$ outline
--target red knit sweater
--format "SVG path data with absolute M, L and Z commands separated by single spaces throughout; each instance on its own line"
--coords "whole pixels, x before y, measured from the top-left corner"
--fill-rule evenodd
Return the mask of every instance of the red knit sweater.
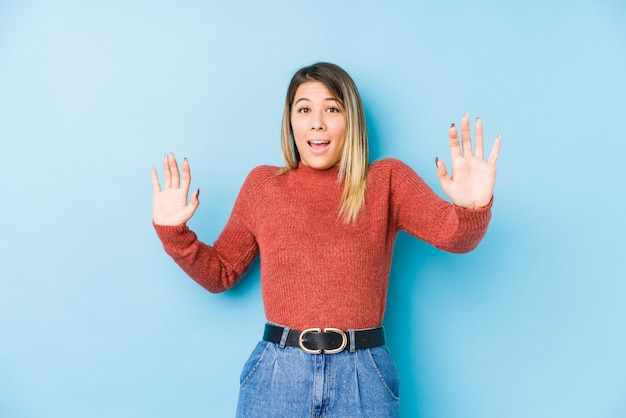
M 346 225 L 338 215 L 343 187 L 337 183 L 338 168 L 319 171 L 303 165 L 282 175 L 277 175 L 278 167 L 262 166 L 253 169 L 245 181 L 224 230 L 212 246 L 202 243 L 187 226 L 154 226 L 166 251 L 188 275 L 211 292 L 220 292 L 232 287 L 247 269 L 255 257 L 260 254 L 262 291 L 266 316 L 269 321 L 301 330 L 312 327 L 333 327 L 343 329 L 360 329 L 380 326 L 384 315 L 392 252 L 397 232 L 401 229 L 443 250 L 461 253 L 474 249 L 486 232 L 491 214 L 491 202 L 485 209 L 467 210 L 440 199 L 415 172 L 399 160 L 385 159 L 373 163 L 370 168 L 364 205 L 355 224 Z

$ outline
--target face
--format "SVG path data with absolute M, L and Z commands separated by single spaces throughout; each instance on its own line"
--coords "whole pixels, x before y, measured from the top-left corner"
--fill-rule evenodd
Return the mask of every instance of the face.
M 337 100 L 333 97 L 323 83 L 316 81 L 309 81 L 302 84 L 297 88 L 291 113 L 291 124 L 296 146 L 303 164 L 318 170 L 324 170 L 339 164 L 344 146 L 346 130 L 346 120 L 344 110 Z

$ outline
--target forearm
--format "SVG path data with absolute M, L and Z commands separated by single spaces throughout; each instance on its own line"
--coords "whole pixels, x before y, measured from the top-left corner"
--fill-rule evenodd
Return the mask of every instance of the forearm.
M 207 290 L 213 293 L 223 292 L 233 286 L 243 272 L 238 272 L 226 263 L 215 248 L 200 241 L 194 232 L 185 225 L 169 226 L 158 225 L 153 223 L 156 232 L 163 245 L 164 249 L 181 268 L 188 275 Z
M 487 206 L 483 208 L 472 210 L 453 205 L 445 222 L 442 222 L 440 229 L 433 239 L 432 244 L 436 247 L 443 250 L 454 253 L 466 253 L 471 251 L 476 248 L 485 235 L 491 218 L 491 213 L 492 199 Z

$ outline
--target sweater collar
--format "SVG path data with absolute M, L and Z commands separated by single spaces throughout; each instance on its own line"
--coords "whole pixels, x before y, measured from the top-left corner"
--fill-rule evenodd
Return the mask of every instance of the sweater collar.
M 293 170 L 298 178 L 309 179 L 321 180 L 328 179 L 336 181 L 338 178 L 339 166 L 335 166 L 324 170 L 318 170 L 304 164 L 300 161 L 298 165 L 297 169 Z

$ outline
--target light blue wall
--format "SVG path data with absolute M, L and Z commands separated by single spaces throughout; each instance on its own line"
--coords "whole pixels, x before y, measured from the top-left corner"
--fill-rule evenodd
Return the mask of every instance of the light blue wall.
M 283 96 L 290 76 L 299 67 L 321 59 L 339 63 L 354 77 L 362 92 L 370 124 L 372 157 L 394 156 L 410 164 L 439 192 L 433 157 L 449 162 L 447 130 L 465 111 L 483 118 L 489 145 L 499 132 L 504 138 L 491 228 L 479 248 L 469 255 L 447 255 L 404 234 L 398 236 L 385 323 L 402 378 L 403 416 L 425 418 L 626 418 L 626 344 L 624 180 L 626 93 L 626 7 L 621 0 L 525 1 L 319 1 L 315 2 L 193 1 L 0 1 L 0 267 L 0 416 L 5 418 L 140 417 L 224 417 L 234 415 L 239 371 L 261 333 L 263 318 L 257 263 L 233 291 L 213 296 L 185 276 L 163 252 L 150 224 L 151 198 L 150 169 L 170 150 L 191 160 L 195 187 L 202 187 L 201 206 L 190 226 L 211 243 L 223 227 L 245 174 L 257 164 L 281 164 L 278 140 Z

